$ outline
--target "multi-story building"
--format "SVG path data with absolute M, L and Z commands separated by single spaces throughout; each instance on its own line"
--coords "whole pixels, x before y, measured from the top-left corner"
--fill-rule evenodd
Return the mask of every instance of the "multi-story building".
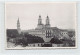
M 56 27 L 51 27 L 49 18 L 47 15 L 46 20 L 46 24 L 43 24 L 42 21 L 41 16 L 39 16 L 37 27 L 35 29 L 23 30 L 25 31 L 21 30 L 20 26 L 20 22 L 18 17 L 17 24 L 17 29 L 7 29 L 7 33 L 6 31 L 7 35 L 7 41 L 8 43 L 12 42 L 10 43 L 15 43 L 15 45 L 21 45 L 25 46 L 34 47 L 32 46 L 37 47 L 38 46 L 39 47 L 50 46 L 55 47 L 62 46 L 63 45 L 64 47 L 64 43 L 63 42 L 67 43 L 65 41 L 66 39 L 66 41 L 70 40 L 74 42 L 71 44 L 75 45 L 75 31 L 73 30 L 64 29 L 60 29 Z
M 43 38 L 45 42 L 49 42 L 53 37 L 57 37 L 57 38 L 61 39 L 65 36 L 68 37 L 68 31 L 63 31 L 59 29 L 56 27 L 51 27 L 48 15 L 46 18 L 46 22 L 45 26 L 42 22 L 41 16 L 39 16 L 37 27 L 35 29 L 27 30 L 26 31 L 27 33 L 32 35 L 37 36 Z M 20 35 L 21 32 L 22 32 L 24 31 L 20 31 L 22 30 L 20 28 L 20 23 L 18 18 L 17 25 L 17 29 Z

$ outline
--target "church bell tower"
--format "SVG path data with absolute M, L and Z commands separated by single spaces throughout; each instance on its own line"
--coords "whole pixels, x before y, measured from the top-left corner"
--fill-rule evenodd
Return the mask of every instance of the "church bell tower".
M 46 19 L 46 23 L 45 26 L 48 27 L 50 27 L 49 17 L 47 15 Z
M 42 20 L 40 15 L 39 14 L 38 25 L 42 25 Z
M 42 29 L 44 26 L 42 22 L 41 15 L 39 15 L 38 23 L 37 28 L 38 29 Z
M 20 24 L 19 19 L 18 17 L 17 24 L 17 30 L 20 35 L 21 33 Z

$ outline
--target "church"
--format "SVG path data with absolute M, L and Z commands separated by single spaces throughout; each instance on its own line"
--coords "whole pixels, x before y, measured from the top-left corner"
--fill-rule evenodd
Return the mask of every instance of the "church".
M 75 46 L 75 31 L 73 30 L 68 29 L 70 30 L 67 29 L 60 29 L 56 27 L 51 27 L 50 20 L 49 16 L 46 16 L 46 24 L 44 24 L 42 23 L 42 19 L 40 15 L 39 15 L 37 27 L 34 28 L 36 29 L 22 30 L 21 30 L 20 26 L 20 22 L 18 17 L 17 24 L 17 29 L 7 29 L 7 33 L 6 31 L 7 35 L 7 40 L 8 46 L 7 44 L 8 47 L 11 46 L 11 42 L 12 43 L 17 46 L 18 45 L 30 47 L 58 47 L 62 46 L 60 47 L 65 46 L 69 46 L 67 47 L 71 46 Z M 67 40 L 71 40 L 72 41 L 67 41 Z
M 43 39 L 45 42 L 49 42 L 52 38 L 57 37 L 59 39 L 63 38 L 65 35 L 68 39 L 69 35 L 68 37 L 68 31 L 66 30 L 62 30 L 56 27 L 51 27 L 50 23 L 49 16 L 46 17 L 46 22 L 45 26 L 42 22 L 42 19 L 40 15 L 39 15 L 37 27 L 35 29 L 27 30 L 26 29 L 26 33 L 30 34 L 34 36 L 37 36 L 43 38 Z M 19 18 L 18 20 L 17 23 L 17 29 L 19 34 L 24 33 L 21 29 L 20 26 Z

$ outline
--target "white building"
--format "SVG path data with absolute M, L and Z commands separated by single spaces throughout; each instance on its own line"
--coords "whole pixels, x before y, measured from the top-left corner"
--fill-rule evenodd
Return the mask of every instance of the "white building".
M 67 30 L 66 32 L 62 31 L 61 31 L 56 27 L 51 27 L 48 15 L 46 18 L 46 22 L 45 26 L 42 22 L 41 16 L 39 16 L 37 27 L 35 29 L 27 30 L 25 31 L 28 33 L 32 35 L 33 35 L 43 38 L 45 42 L 49 42 L 54 36 L 60 38 L 64 37 L 65 36 L 69 36 L 67 34 Z M 20 24 L 19 20 L 18 18 L 17 25 L 17 29 L 19 33 L 21 33 Z M 62 37 L 62 35 L 63 35 L 63 36 Z

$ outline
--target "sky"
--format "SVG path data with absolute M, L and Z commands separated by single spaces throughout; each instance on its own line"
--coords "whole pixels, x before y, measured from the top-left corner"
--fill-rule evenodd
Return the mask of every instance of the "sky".
M 41 3 L 35 2 L 37 3 L 6 3 L 5 10 L 6 28 L 9 29 L 16 29 L 17 27 L 17 21 L 19 17 L 20 24 L 20 28 L 23 30 L 31 29 L 35 29 L 37 27 L 39 15 L 41 15 L 42 21 L 43 24 L 47 23 L 45 22 L 46 20 L 47 14 L 49 16 L 51 27 L 57 27 L 61 29 L 75 29 L 76 23 L 75 24 L 76 18 L 76 4 L 74 3 L 51 3 L 45 2 Z

